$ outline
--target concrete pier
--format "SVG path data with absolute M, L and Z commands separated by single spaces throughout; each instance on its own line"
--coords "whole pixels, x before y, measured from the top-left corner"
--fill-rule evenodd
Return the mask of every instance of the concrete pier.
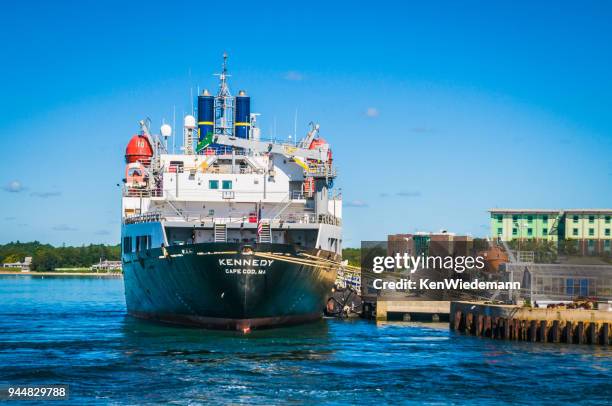
M 407 321 L 448 321 L 450 310 L 450 301 L 429 301 L 407 300 L 383 300 L 379 299 L 376 303 L 376 321 L 384 321 L 396 319 Z
M 496 339 L 517 340 L 535 342 L 545 342 L 577 344 L 593 344 L 608 345 L 612 344 L 611 326 L 612 322 L 612 311 L 604 310 L 564 309 L 549 309 L 522 307 L 511 305 L 498 305 L 470 302 L 450 302 L 450 328 L 468 334 Z

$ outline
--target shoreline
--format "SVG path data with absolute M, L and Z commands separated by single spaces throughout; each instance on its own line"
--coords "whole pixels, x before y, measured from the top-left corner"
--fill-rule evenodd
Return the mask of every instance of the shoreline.
M 5 275 L 35 276 L 86 276 L 109 277 L 114 277 L 118 278 L 124 275 L 121 273 L 106 273 L 84 272 L 48 272 L 50 271 L 42 272 L 37 272 L 29 271 L 31 272 L 11 271 L 0 271 L 0 276 Z

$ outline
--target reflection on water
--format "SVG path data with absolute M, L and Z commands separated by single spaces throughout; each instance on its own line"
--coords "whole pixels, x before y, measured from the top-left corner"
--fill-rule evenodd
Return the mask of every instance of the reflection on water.
M 415 327 L 435 329 L 439 329 L 448 330 L 449 328 L 449 322 L 414 322 L 392 321 L 379 321 L 376 323 L 380 326 L 394 326 Z
M 247 336 L 234 332 L 211 331 L 154 324 L 134 319 L 125 315 L 122 280 L 115 279 L 67 278 L 0 278 L 0 384 L 69 383 L 73 403 L 136 403 L 241 402 L 266 404 L 282 402 L 309 403 L 416 403 L 424 401 L 438 403 L 496 403 L 500 401 L 526 403 L 608 402 L 612 394 L 612 360 L 610 350 L 603 347 L 505 342 L 464 336 L 450 332 L 447 324 L 391 323 L 376 324 L 358 320 L 345 321 L 329 319 L 308 325 L 253 332 Z

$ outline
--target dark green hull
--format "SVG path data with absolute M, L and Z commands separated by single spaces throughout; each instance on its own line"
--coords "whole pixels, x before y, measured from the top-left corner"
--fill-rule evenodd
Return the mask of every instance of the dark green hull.
M 163 251 L 159 248 L 124 256 L 123 263 L 125 291 L 128 313 L 136 317 L 177 324 L 215 328 L 243 330 L 253 328 L 302 323 L 315 320 L 320 318 L 336 278 L 336 268 L 329 266 L 314 266 L 312 257 L 301 256 L 293 245 L 279 244 L 264 244 L 245 247 L 237 243 L 204 243 L 169 247 Z M 306 253 L 327 259 L 336 259 L 333 254 L 319 251 Z

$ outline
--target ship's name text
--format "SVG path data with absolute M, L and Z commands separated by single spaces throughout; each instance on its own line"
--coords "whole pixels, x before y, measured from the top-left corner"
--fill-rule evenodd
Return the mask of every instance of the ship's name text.
M 256 267 L 258 266 L 267 267 L 271 266 L 274 260 L 262 259 L 254 259 L 248 258 L 250 259 L 221 258 L 223 259 L 219 259 L 219 266 L 251 266 Z

